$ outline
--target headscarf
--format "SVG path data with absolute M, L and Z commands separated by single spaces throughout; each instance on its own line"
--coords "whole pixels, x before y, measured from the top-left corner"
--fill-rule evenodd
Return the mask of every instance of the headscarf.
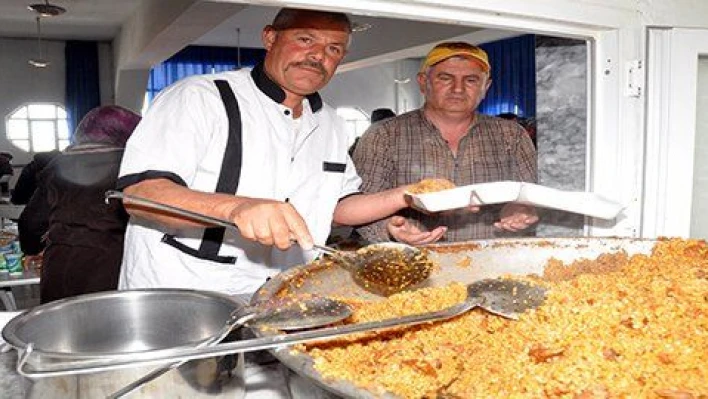
M 141 119 L 141 116 L 134 112 L 122 107 L 113 105 L 96 107 L 88 112 L 81 121 L 75 131 L 73 138 L 73 144 L 78 146 L 88 144 L 99 144 L 123 148 L 135 128 Z

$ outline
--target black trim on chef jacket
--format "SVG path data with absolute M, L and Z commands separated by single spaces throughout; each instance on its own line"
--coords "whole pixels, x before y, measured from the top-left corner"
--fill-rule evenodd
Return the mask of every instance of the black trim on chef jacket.
M 329 162 L 325 161 L 324 163 L 323 161 L 323 171 L 325 172 L 329 172 L 344 173 L 346 169 L 346 165 L 345 163 L 341 163 Z
M 127 187 L 140 182 L 153 179 L 160 179 L 162 178 L 167 179 L 181 186 L 187 186 L 186 182 L 181 177 L 174 173 L 170 172 L 151 170 L 140 173 L 127 175 L 119 178 L 116 183 L 116 189 L 121 191 Z
M 281 104 L 286 100 L 286 94 L 280 86 L 269 78 L 265 72 L 263 63 L 260 63 L 253 68 L 251 72 L 252 79 L 258 88 L 265 94 L 274 101 Z M 306 96 L 307 98 L 313 113 L 318 112 L 323 106 L 323 102 L 320 95 L 316 92 Z
M 229 131 L 226 147 L 215 192 L 222 193 L 235 194 L 239 183 L 242 164 L 242 127 L 241 116 L 238 102 L 228 82 L 224 80 L 215 80 L 214 82 L 219 91 L 227 114 Z M 185 253 L 201 259 L 205 259 L 220 263 L 235 263 L 238 258 L 231 256 L 219 256 L 218 254 L 224 238 L 225 228 L 221 227 L 205 228 L 199 249 L 195 250 L 179 242 L 172 235 L 164 234 L 162 241 Z
M 360 191 L 357 191 L 344 196 L 338 199 L 338 202 L 342 202 L 341 201 L 352 196 L 354 196 L 359 195 L 364 193 Z
M 215 83 L 223 100 L 229 123 L 229 133 L 221 169 L 217 186 L 215 191 L 221 193 L 235 194 L 239 183 L 242 165 L 242 125 L 240 111 L 238 102 L 228 82 L 224 80 L 216 80 Z M 219 257 L 218 253 L 222 243 L 225 231 L 225 228 L 209 228 L 205 229 L 204 235 L 200 246 L 199 253 L 204 255 L 209 259 L 233 259 L 231 263 L 235 263 L 236 258 L 232 257 Z

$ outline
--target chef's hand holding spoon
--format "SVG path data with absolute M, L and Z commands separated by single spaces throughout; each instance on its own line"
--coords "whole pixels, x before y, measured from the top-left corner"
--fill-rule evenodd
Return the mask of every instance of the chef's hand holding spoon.
M 208 193 L 190 189 L 166 179 L 151 179 L 134 184 L 124 189 L 125 194 L 180 208 L 217 219 L 232 221 L 238 228 L 243 237 L 266 245 L 273 245 L 280 249 L 287 249 L 296 242 L 305 250 L 312 249 L 313 239 L 303 218 L 292 205 L 287 202 L 217 193 Z M 128 200 L 124 202 L 127 211 L 132 215 L 154 221 L 175 228 L 195 227 L 209 225 L 204 222 L 167 211 L 161 212 Z
M 244 238 L 255 241 L 265 245 L 272 245 L 282 250 L 289 248 L 295 241 L 305 250 L 312 249 L 313 241 L 304 219 L 290 203 L 272 200 L 241 197 L 239 202 L 229 213 L 228 219 L 234 222 Z

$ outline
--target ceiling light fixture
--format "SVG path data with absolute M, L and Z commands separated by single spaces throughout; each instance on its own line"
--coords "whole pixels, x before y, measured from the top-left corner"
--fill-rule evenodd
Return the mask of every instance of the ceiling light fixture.
M 45 3 L 39 3 L 28 5 L 28 9 L 35 12 L 42 17 L 52 17 L 60 15 L 66 12 L 66 9 L 57 5 L 50 4 L 48 0 L 45 0 Z
M 368 30 L 372 28 L 374 26 L 371 24 L 367 23 L 353 22 L 352 25 L 352 32 L 363 32 Z
M 28 63 L 33 66 L 39 68 L 44 68 L 49 66 L 50 62 L 44 59 L 43 56 L 41 41 L 41 37 L 40 16 L 36 16 L 37 34 L 38 58 L 29 59 Z

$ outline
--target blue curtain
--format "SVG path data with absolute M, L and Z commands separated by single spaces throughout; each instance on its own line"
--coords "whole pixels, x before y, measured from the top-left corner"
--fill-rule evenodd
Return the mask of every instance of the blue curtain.
M 99 66 L 97 41 L 67 41 L 65 47 L 66 77 L 66 106 L 69 131 L 71 135 L 80 121 L 87 112 L 100 105 Z
M 513 113 L 522 118 L 535 118 L 536 104 L 535 35 L 524 35 L 518 37 L 487 43 L 480 45 L 488 54 L 490 59 L 492 83 L 485 99 L 479 106 L 479 112 L 491 115 L 497 115 L 501 113 Z
M 189 46 L 162 63 L 152 68 L 147 85 L 147 101 L 150 102 L 162 89 L 183 78 L 191 75 L 217 73 L 223 71 L 234 70 L 239 67 L 239 57 L 241 67 L 252 67 L 264 59 L 265 55 L 265 49 L 243 48 L 239 49 L 230 47 Z

